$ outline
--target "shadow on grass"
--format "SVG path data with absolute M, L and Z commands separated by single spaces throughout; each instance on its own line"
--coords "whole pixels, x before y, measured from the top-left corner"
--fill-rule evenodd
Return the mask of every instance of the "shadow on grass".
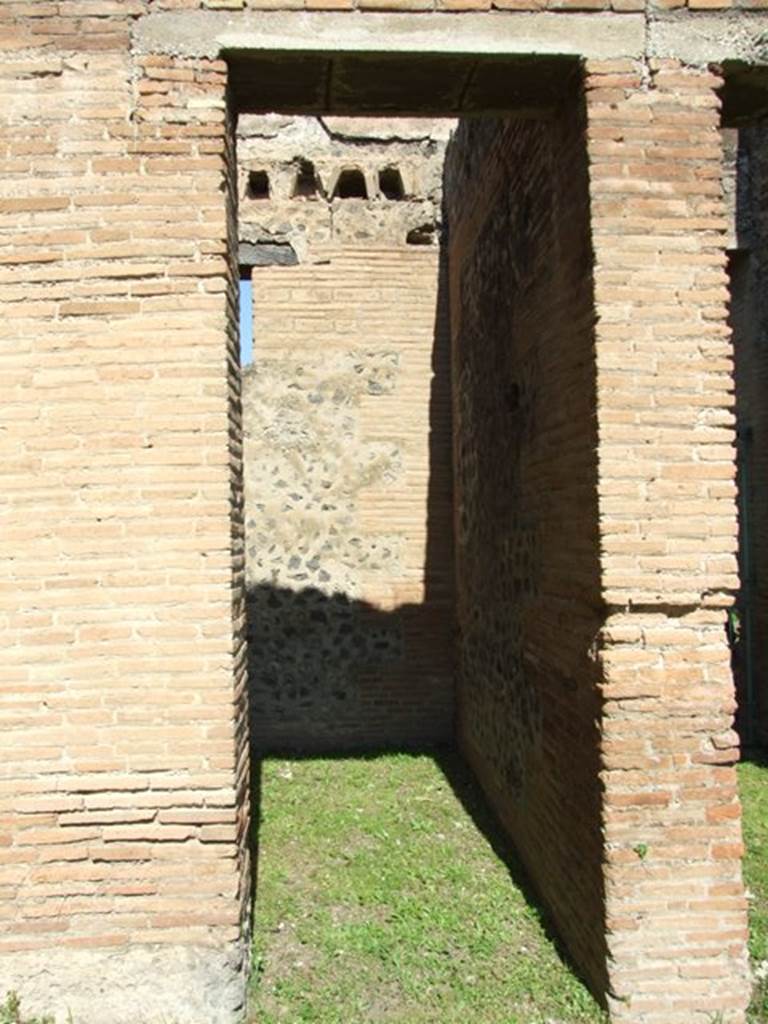
M 422 747 L 391 747 L 369 750 L 317 753 L 288 748 L 272 751 L 267 755 L 253 758 L 251 787 L 252 803 L 252 892 L 254 903 L 258 898 L 258 862 L 263 782 L 263 766 L 266 761 L 285 760 L 314 761 L 331 760 L 374 761 L 383 756 L 401 755 L 432 758 L 458 801 L 499 860 L 504 864 L 511 883 L 519 890 L 546 938 L 552 945 L 561 961 L 573 975 L 589 986 L 554 927 L 553 921 L 515 849 L 514 845 L 493 811 L 472 771 L 455 748 L 447 745 Z

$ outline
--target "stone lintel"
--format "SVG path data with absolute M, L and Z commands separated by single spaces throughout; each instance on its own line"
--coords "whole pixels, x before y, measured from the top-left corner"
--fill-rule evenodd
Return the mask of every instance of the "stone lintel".
M 134 49 L 140 53 L 164 53 L 180 56 L 215 58 L 232 51 L 243 52 L 303 53 L 446 54 L 481 56 L 557 55 L 603 59 L 642 57 L 645 46 L 645 19 L 642 14 L 541 12 L 435 13 L 287 12 L 255 12 L 193 11 L 152 13 L 139 20 L 134 31 Z

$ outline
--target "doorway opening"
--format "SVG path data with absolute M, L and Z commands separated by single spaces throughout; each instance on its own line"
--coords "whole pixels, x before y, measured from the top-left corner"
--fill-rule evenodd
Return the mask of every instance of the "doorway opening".
M 240 196 L 252 168 L 267 170 L 271 200 L 240 206 L 240 250 L 252 256 L 254 364 L 243 371 L 246 555 L 252 744 L 256 759 L 293 752 L 333 755 L 455 746 L 467 760 L 551 909 L 558 933 L 596 993 L 606 992 L 600 823 L 598 679 L 587 651 L 600 623 L 596 484 L 594 318 L 583 90 L 579 63 L 566 58 L 489 59 L 346 54 L 292 62 L 285 55 L 230 55 L 232 102 L 238 112 Z M 296 203 L 296 180 L 310 163 L 318 186 L 312 203 Z M 274 256 L 291 252 L 290 265 Z

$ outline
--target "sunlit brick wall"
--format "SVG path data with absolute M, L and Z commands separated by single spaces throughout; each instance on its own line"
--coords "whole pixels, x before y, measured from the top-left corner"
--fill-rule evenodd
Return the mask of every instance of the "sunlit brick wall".
M 716 77 L 672 65 L 613 62 L 589 67 L 586 123 L 572 109 L 550 128 L 507 122 L 491 132 L 469 125 L 458 138 L 453 160 L 451 282 L 456 406 L 458 616 L 460 644 L 459 733 L 465 750 L 514 836 L 573 953 L 597 989 L 605 991 L 615 1020 L 681 1022 L 712 1011 L 741 1022 L 746 1001 L 745 906 L 740 873 L 741 842 L 734 762 L 738 754 L 725 615 L 736 587 L 733 425 L 717 87 Z M 511 259 L 493 232 L 510 240 Z
M 200 3 L 196 0 L 13 0 L 0 5 L 0 194 L 1 565 L 0 989 L 19 988 L 32 1012 L 71 1009 L 78 1024 L 132 1024 L 147 1013 L 215 1024 L 237 1020 L 244 997 L 243 911 L 247 898 L 245 781 L 247 772 L 243 679 L 238 399 L 233 334 L 233 223 L 223 61 L 132 52 L 132 32 L 148 11 L 367 8 L 366 24 L 376 10 L 482 12 L 513 20 L 528 0 L 328 0 Z M 555 122 L 548 137 L 576 162 L 550 160 L 547 182 L 566 220 L 531 239 L 563 238 L 541 267 L 581 304 L 587 266 L 594 264 L 595 348 L 589 348 L 585 323 L 532 291 L 517 292 L 530 321 L 541 310 L 553 353 L 583 356 L 566 379 L 527 362 L 503 407 L 523 421 L 539 386 L 559 405 L 544 405 L 523 452 L 526 488 L 511 509 L 518 544 L 501 552 L 539 587 L 520 626 L 528 672 L 554 700 L 530 711 L 525 777 L 541 796 L 540 820 L 559 806 L 574 814 L 570 857 L 583 862 L 581 893 L 568 897 L 550 873 L 550 901 L 592 900 L 586 920 L 563 928 L 597 986 L 607 972 L 616 1020 L 677 1024 L 720 1011 L 729 1024 L 743 1021 L 745 917 L 740 877 L 732 690 L 722 624 L 735 582 L 732 429 L 716 86 L 709 72 L 641 60 L 589 66 L 587 138 L 591 235 L 583 230 L 583 158 L 571 118 Z M 625 23 L 638 1 L 604 0 L 554 5 Z M 560 408 L 573 409 L 574 432 L 545 453 L 534 442 Z M 555 736 L 574 754 L 563 770 L 585 783 L 572 808 L 556 774 Z M 542 880 L 567 856 L 528 827 L 529 859 L 541 852 Z M 567 478 L 554 506 L 545 502 L 547 476 L 581 458 L 587 477 Z M 531 493 L 555 546 L 527 544 Z M 574 667 L 569 662 L 575 621 L 579 630 L 602 624 Z M 563 570 L 566 555 L 588 574 L 579 588 Z M 496 140 L 519 148 L 527 136 L 513 132 Z M 585 523 L 570 551 L 571 515 Z M 648 23 L 678 3 L 647 7 Z M 538 207 L 534 195 L 518 217 L 523 225 Z M 505 782 L 496 806 L 509 808 Z
M 4 5 L 3 18 L 17 12 L 21 21 L 0 38 L 12 50 L 2 62 L 2 153 L 0 253 L 0 374 L 3 386 L 0 546 L 3 645 L 0 870 L 0 990 L 18 988 L 28 1010 L 70 1007 L 77 1021 L 138 1018 L 145 1008 L 176 1016 L 182 999 L 191 1019 L 229 1020 L 243 1000 L 242 916 L 249 885 L 243 848 L 245 764 L 235 749 L 243 664 L 233 562 L 231 531 L 238 518 L 236 460 L 231 491 L 226 339 L 232 315 L 226 195 L 224 65 L 216 61 L 129 60 L 127 18 L 68 21 L 64 13 L 127 11 L 140 5 Z M 49 35 L 37 35 L 43 10 L 50 12 Z M 237 362 L 230 356 L 230 379 L 237 383 Z
M 735 709 L 724 616 L 737 586 L 731 344 L 727 325 L 726 222 L 721 190 L 718 77 L 665 62 L 651 62 L 649 75 L 630 65 L 591 66 L 588 88 L 590 174 L 596 298 L 602 591 L 608 615 L 602 633 L 603 767 L 607 918 L 615 1019 L 684 1024 L 695 1014 L 722 1013 L 725 1020 L 742 1021 L 746 994 L 744 945 L 746 922 L 740 871 L 741 843 L 735 769 L 737 738 L 731 728 Z

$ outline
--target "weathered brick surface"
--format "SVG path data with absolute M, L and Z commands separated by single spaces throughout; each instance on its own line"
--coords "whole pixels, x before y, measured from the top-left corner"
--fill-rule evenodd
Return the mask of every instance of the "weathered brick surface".
M 223 64 L 149 61 L 137 68 L 108 46 L 87 58 L 13 57 L 2 67 L 3 151 L 0 298 L 2 302 L 3 496 L 0 518 L 3 756 L 0 771 L 3 829 L 0 845 L 0 988 L 17 987 L 31 996 L 30 1008 L 56 1002 L 64 985 L 71 1005 L 85 1013 L 65 964 L 58 973 L 50 951 L 176 945 L 218 951 L 239 944 L 249 879 L 243 841 L 247 821 L 243 791 L 247 763 L 243 738 L 242 554 L 233 561 L 232 528 L 237 542 L 237 440 L 239 430 L 228 391 L 224 334 L 231 336 L 230 379 L 237 387 L 232 282 L 228 251 Z M 223 1020 L 242 997 L 242 963 L 220 970 L 222 1007 L 208 1006 L 204 1013 Z M 154 983 L 148 974 L 132 979 L 134 1020 Z M 193 1018 L 207 998 L 191 976 L 188 996 Z M 42 985 L 33 966 L 35 949 L 52 971 Z M 156 1012 L 175 1013 L 157 984 Z M 104 962 L 106 987 L 120 964 Z M 161 94 L 141 88 L 149 81 L 165 85 Z
M 458 672 L 457 693 L 459 739 L 552 908 L 559 928 L 597 991 L 606 989 L 599 785 L 599 667 L 592 644 L 600 624 L 600 572 L 597 525 L 596 392 L 589 234 L 589 204 L 583 112 L 574 100 L 554 123 L 465 122 L 448 154 L 446 177 L 450 244 L 449 253 L 456 447 Z
M 721 1011 L 725 1020 L 742 1021 L 747 989 L 743 943 L 747 928 L 740 874 L 741 839 L 734 769 L 738 739 L 731 729 L 735 707 L 723 618 L 736 588 L 733 427 L 730 344 L 726 322 L 725 219 L 720 186 L 721 156 L 716 76 L 670 64 L 651 65 L 649 77 L 628 67 L 620 79 L 594 66 L 588 80 L 590 179 L 595 266 L 602 592 L 608 615 L 602 631 L 603 767 L 607 923 L 615 1019 L 675 1022 Z
M 448 179 L 456 440 L 458 622 L 460 635 L 459 736 L 551 906 L 561 932 L 596 989 L 604 989 L 615 1020 L 682 1022 L 713 1011 L 740 1022 L 746 1001 L 745 908 L 740 875 L 740 815 L 733 764 L 738 752 L 724 619 L 736 582 L 730 349 L 726 324 L 725 227 L 720 190 L 717 78 L 671 65 L 643 68 L 590 67 L 586 127 L 572 107 L 552 127 L 508 122 L 486 129 L 470 124 L 457 137 Z M 590 231 L 594 257 L 594 286 L 589 279 Z

